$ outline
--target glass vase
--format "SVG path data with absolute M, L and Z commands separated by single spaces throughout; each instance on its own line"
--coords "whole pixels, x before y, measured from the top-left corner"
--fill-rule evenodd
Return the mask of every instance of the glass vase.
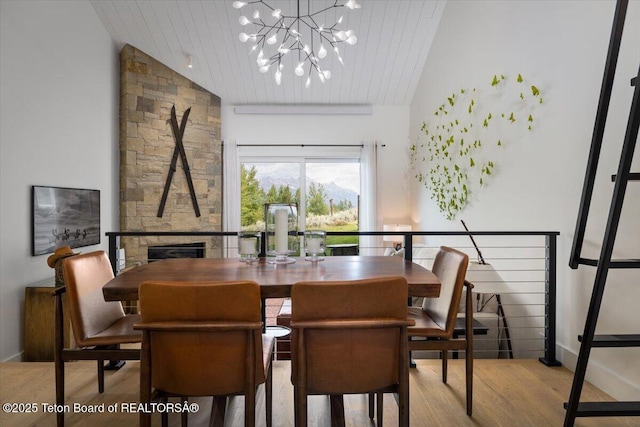
M 306 256 L 305 260 L 313 262 L 323 261 L 324 257 L 319 256 L 324 255 L 326 246 L 326 232 L 322 230 L 308 230 L 304 232 L 305 251 L 307 256 Z
M 271 203 L 265 205 L 265 217 L 267 262 L 277 264 L 286 264 L 296 262 L 290 256 L 298 251 L 298 221 L 297 204 L 291 204 Z

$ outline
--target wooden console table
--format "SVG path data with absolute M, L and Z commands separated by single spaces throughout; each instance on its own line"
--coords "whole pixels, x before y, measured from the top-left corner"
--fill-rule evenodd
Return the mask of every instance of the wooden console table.
M 24 333 L 24 348 L 23 361 L 27 362 L 54 361 L 54 297 L 51 295 L 55 288 L 52 284 L 51 286 L 34 286 L 25 288 L 25 310 Z M 70 346 L 71 329 L 69 319 L 65 320 L 65 347 Z M 63 301 L 66 310 L 66 297 Z

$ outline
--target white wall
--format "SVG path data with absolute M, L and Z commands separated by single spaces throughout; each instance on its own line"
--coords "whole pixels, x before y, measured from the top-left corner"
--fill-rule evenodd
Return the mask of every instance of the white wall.
M 23 347 L 23 319 L 25 286 L 53 277 L 53 270 L 46 265 L 47 255 L 31 257 L 31 185 L 45 185 L 97 189 L 101 190 L 101 233 L 118 228 L 118 118 L 119 80 L 117 51 L 90 4 L 76 1 L 1 1 L 0 6 L 1 23 L 0 72 L 0 184 L 1 188 L 0 229 L 0 360 L 18 360 Z M 99 245 L 78 249 L 84 252 L 107 247 L 105 237 Z
M 222 113 L 222 140 L 235 140 L 238 144 L 249 143 L 298 144 L 359 144 L 366 141 L 375 141 L 386 146 L 378 149 L 378 198 L 380 202 L 378 208 L 379 221 L 409 219 L 409 213 L 408 160 L 406 148 L 409 136 L 409 107 L 388 107 L 374 106 L 372 115 L 257 115 L 235 114 L 233 106 L 223 104 Z
M 558 291 L 557 330 L 560 361 L 573 370 L 579 346 L 577 335 L 582 333 L 596 268 L 582 266 L 576 271 L 569 269 L 568 263 L 613 17 L 615 1 L 450 1 L 447 5 L 411 106 L 410 132 L 412 141 L 416 141 L 421 125 L 450 93 L 462 87 L 485 86 L 497 72 L 513 77 L 521 73 L 537 83 L 544 95 L 544 103 L 537 118 L 535 129 L 531 136 L 494 153 L 500 164 L 498 173 L 482 191 L 474 194 L 470 205 L 460 216 L 472 230 L 545 230 L 561 232 L 558 242 Z M 628 80 L 637 74 L 640 55 L 640 1 L 632 1 L 629 7 L 597 180 L 583 253 L 584 257 L 598 258 L 613 187 L 609 177 L 616 172 L 633 93 Z M 587 378 L 619 400 L 638 400 L 640 396 L 640 348 L 627 349 L 595 349 L 591 355 Z M 638 270 L 610 271 L 597 333 L 640 333 L 640 294 Z M 628 190 L 614 255 L 619 258 L 637 258 L 640 251 L 640 187 L 631 182 Z M 459 221 L 448 221 L 438 212 L 425 189 L 412 179 L 412 218 L 422 229 L 462 231 Z M 636 149 L 633 171 L 640 170 L 640 150 Z

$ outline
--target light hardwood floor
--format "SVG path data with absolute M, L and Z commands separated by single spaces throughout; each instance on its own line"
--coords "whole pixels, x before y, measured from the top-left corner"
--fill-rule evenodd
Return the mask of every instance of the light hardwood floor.
M 450 360 L 448 385 L 441 382 L 440 364 L 439 360 L 417 360 L 418 367 L 410 372 L 410 397 L 411 425 L 415 427 L 432 426 L 561 426 L 564 418 L 563 402 L 568 399 L 573 374 L 563 367 L 549 368 L 534 360 L 477 360 L 475 364 L 473 418 L 466 417 L 464 402 L 464 366 L 462 360 Z M 138 414 L 122 412 L 122 403 L 138 402 L 139 362 L 128 362 L 124 368 L 116 372 L 106 371 L 105 394 L 98 395 L 95 362 L 69 362 L 66 369 L 66 403 L 71 405 L 71 412 L 66 415 L 66 426 L 137 426 Z M 53 363 L 0 363 L 0 396 L 2 403 L 37 403 L 38 413 L 27 414 L 0 413 L 0 425 L 4 427 L 41 426 L 55 426 L 55 413 L 43 413 L 43 404 L 53 404 L 55 400 L 55 388 Z M 274 366 L 274 426 L 293 426 L 293 391 L 289 380 L 291 364 L 287 361 L 275 361 Z M 348 426 L 371 426 L 367 413 L 365 396 L 346 396 L 345 401 L 345 414 Z M 329 426 L 329 399 L 323 396 L 312 396 L 309 400 L 309 426 Z M 640 418 L 580 418 L 575 426 L 640 426 Z M 200 407 L 199 411 L 189 416 L 189 426 L 207 426 L 211 399 L 193 399 Z M 227 426 L 243 426 L 243 398 L 234 398 L 229 402 Z M 85 414 L 73 412 L 73 403 L 88 405 L 105 404 L 105 410 L 109 405 L 118 404 L 118 410 L 111 414 Z M 385 395 L 384 422 L 386 426 L 397 426 L 397 408 L 392 395 Z M 609 396 L 589 384 L 585 384 L 582 401 L 611 400 Z M 258 426 L 264 426 L 264 396 L 261 388 L 258 393 Z M 180 426 L 180 416 L 177 414 L 170 416 L 170 426 Z M 153 422 L 159 425 L 159 416 Z

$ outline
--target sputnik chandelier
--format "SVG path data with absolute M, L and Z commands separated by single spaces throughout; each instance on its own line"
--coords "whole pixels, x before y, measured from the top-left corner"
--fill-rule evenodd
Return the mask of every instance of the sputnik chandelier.
M 283 60 L 286 55 L 290 54 L 298 56 L 294 72 L 296 76 L 301 77 L 307 75 L 305 86 L 309 87 L 311 83 L 311 75 L 314 69 L 322 83 L 331 78 L 331 71 L 322 67 L 319 61 L 326 57 L 329 49 L 333 50 L 339 62 L 344 66 L 338 45 L 345 42 L 350 45 L 357 44 L 357 38 L 352 30 L 343 30 L 339 28 L 343 20 L 343 15 L 333 25 L 329 26 L 322 22 L 318 25 L 321 15 L 334 8 L 344 7 L 353 10 L 361 7 L 356 0 L 349 0 L 343 3 L 336 0 L 333 5 L 314 12 L 311 11 L 311 0 L 307 0 L 307 14 L 301 14 L 300 7 L 300 0 L 297 1 L 297 15 L 284 15 L 281 9 L 272 7 L 265 0 L 254 0 L 252 1 L 233 1 L 233 8 L 240 9 L 248 5 L 262 5 L 269 16 L 264 18 L 273 22 L 269 23 L 265 21 L 257 8 L 252 12 L 251 19 L 243 15 L 239 19 L 239 23 L 243 26 L 253 24 L 257 31 L 249 34 L 241 32 L 239 36 L 241 43 L 250 42 L 254 44 L 249 53 L 257 52 L 257 62 L 260 72 L 267 73 L 271 68 L 275 68 L 274 78 L 277 85 L 281 85 L 283 68 Z M 274 48 L 278 46 L 276 51 L 271 54 L 266 51 L 270 47 Z

